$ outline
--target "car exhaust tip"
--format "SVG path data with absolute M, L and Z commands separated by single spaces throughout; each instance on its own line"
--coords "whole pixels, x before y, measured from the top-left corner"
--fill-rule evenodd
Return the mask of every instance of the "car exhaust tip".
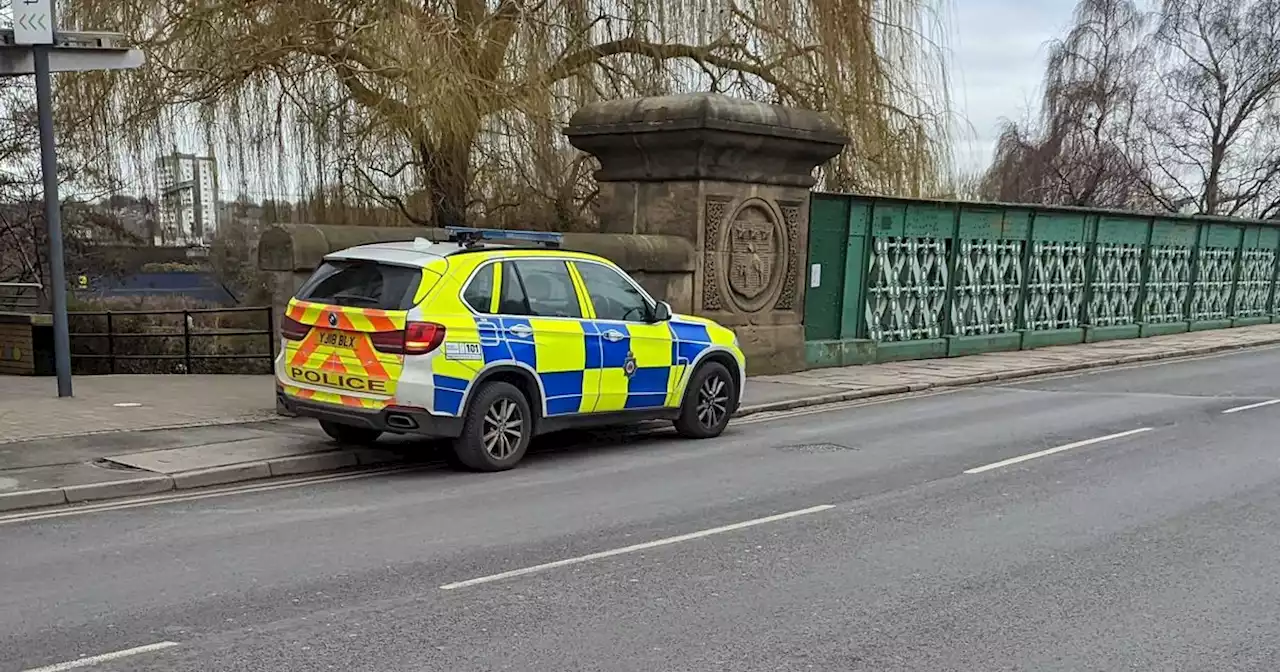
M 393 412 L 387 414 L 385 421 L 387 426 L 394 429 L 412 430 L 418 428 L 418 422 L 410 416 L 400 413 Z

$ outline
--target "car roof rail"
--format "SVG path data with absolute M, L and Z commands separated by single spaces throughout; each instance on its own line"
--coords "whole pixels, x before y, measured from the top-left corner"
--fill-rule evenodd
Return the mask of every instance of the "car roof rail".
M 450 226 L 445 228 L 450 242 L 456 243 L 463 248 L 472 248 L 479 247 L 483 241 L 504 241 L 532 243 L 555 249 L 560 249 L 563 238 L 562 234 L 553 232 L 519 231 L 513 230 Z

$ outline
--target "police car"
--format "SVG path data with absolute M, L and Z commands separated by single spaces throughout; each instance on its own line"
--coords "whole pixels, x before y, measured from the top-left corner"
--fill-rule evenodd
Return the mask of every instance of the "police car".
M 325 433 L 341 443 L 368 444 L 385 432 L 453 438 L 453 459 L 464 468 L 485 471 L 509 470 L 523 458 L 532 436 L 561 429 L 670 419 L 681 436 L 703 439 L 720 435 L 738 406 L 745 381 L 745 359 L 733 332 L 707 319 L 673 314 L 669 305 L 654 299 L 619 267 L 599 256 L 561 249 L 559 234 L 450 227 L 448 242 L 416 241 L 368 244 L 329 254 L 289 303 L 281 328 L 282 346 L 276 362 L 277 403 L 286 413 L 318 419 Z

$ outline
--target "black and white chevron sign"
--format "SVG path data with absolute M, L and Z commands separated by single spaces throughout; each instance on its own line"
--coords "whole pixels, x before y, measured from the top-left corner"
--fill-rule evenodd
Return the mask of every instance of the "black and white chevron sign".
M 26 30 L 35 31 L 37 30 L 42 31 L 48 30 L 47 16 L 43 15 L 22 15 L 18 17 L 17 23 L 20 27 Z
M 51 0 L 15 0 L 12 4 L 14 15 L 14 41 L 18 44 L 38 44 L 53 43 L 53 28 Z

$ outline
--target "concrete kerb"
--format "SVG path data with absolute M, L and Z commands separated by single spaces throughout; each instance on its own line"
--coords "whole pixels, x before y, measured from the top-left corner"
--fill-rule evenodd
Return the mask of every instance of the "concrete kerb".
M 0 493 L 0 511 L 4 511 L 29 508 L 55 506 L 67 503 L 65 492 L 60 488 L 52 488 Z
M 872 397 L 906 393 L 911 391 L 908 385 L 867 388 L 829 393 L 821 395 L 743 406 L 739 408 L 734 417 L 741 418 L 762 413 L 784 411 L 813 406 L 831 404 Z
M 349 468 L 379 466 L 403 461 L 403 456 L 392 451 L 375 448 L 357 448 L 230 465 L 168 475 L 148 475 L 137 478 L 64 487 L 0 493 L 0 512 L 151 494 L 277 477 L 336 471 Z M 921 391 L 1027 378 L 1175 358 L 1183 358 L 1280 344 L 1280 336 L 1247 343 L 1214 344 L 1173 351 L 1164 351 L 1095 360 L 1038 366 L 992 374 L 984 374 L 925 382 L 847 390 L 800 398 L 742 406 L 734 416 L 740 418 L 770 412 L 776 412 Z M 204 424 L 234 424 L 230 423 L 199 423 Z
M 1014 380 L 1076 371 L 1080 371 L 1175 358 L 1182 358 L 1280 344 L 1280 336 L 1247 343 L 1214 344 L 1173 351 L 1165 351 L 1085 361 L 1038 366 L 990 374 L 957 377 L 930 382 L 913 383 L 908 385 L 878 387 L 817 395 L 802 398 L 744 406 L 735 415 L 735 419 L 766 412 L 776 412 L 862 399 L 921 391 L 938 388 L 957 387 L 990 382 Z
M 348 468 L 387 465 L 403 460 L 403 456 L 391 451 L 368 448 L 360 448 L 277 458 L 268 460 L 228 465 L 166 475 L 147 475 L 126 479 L 53 488 L 0 493 L 0 512 L 115 499 L 259 480 L 272 477 L 295 476 L 326 472 L 333 472 Z
M 329 452 L 281 458 L 270 460 L 266 462 L 271 476 L 276 477 L 330 471 L 358 466 L 359 462 L 356 453 L 349 451 L 333 451 Z
M 74 503 L 155 494 L 172 490 L 175 486 L 173 479 L 166 475 L 157 475 L 114 481 L 68 486 L 62 487 L 67 503 Z
M 176 489 L 189 489 L 269 478 L 271 474 L 267 461 L 259 461 L 218 466 L 172 474 Z

